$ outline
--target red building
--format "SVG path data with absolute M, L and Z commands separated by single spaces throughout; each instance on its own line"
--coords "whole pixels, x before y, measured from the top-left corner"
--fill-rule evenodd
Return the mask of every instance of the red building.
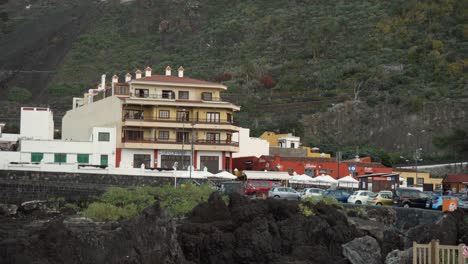
M 288 171 L 291 175 L 294 171 L 299 174 L 306 174 L 310 176 L 317 176 L 323 174 L 327 174 L 336 179 L 352 174 L 355 176 L 359 176 L 378 173 L 392 173 L 392 168 L 386 167 L 379 163 L 371 162 L 370 157 L 362 158 L 358 161 L 350 160 L 342 161 L 338 164 L 334 158 L 319 158 L 293 157 L 267 156 L 264 155 L 258 158 L 254 156 L 235 158 L 233 160 L 233 168 L 236 168 L 241 171 L 246 170 L 257 170 L 280 171 Z

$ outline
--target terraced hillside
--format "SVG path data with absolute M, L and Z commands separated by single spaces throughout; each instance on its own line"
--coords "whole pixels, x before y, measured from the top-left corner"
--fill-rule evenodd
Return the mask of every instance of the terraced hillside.
M 226 83 L 230 88 L 225 98 L 243 106 L 238 118 L 243 126 L 252 128 L 254 134 L 266 129 L 293 130 L 304 138 L 304 143 L 331 146 L 329 150 L 336 150 L 338 146 L 372 144 L 391 152 L 408 153 L 413 147 L 403 135 L 411 131 L 428 131 L 422 139 L 427 147 L 427 153 L 438 154 L 439 150 L 433 146 L 434 137 L 451 135 L 453 129 L 468 121 L 468 115 L 459 109 L 467 109 L 467 55 L 468 25 L 465 17 L 468 0 L 390 1 L 366 0 L 350 1 L 300 0 L 292 1 L 270 0 L 241 1 L 237 0 L 213 0 L 183 1 L 177 0 L 93 1 L 72 1 L 37 0 L 33 1 L 10 1 L 2 4 L 3 33 L 0 43 L 2 50 L 15 47 L 0 63 L 1 67 L 13 70 L 1 78 L 2 96 L 17 101 L 51 104 L 60 114 L 69 104 L 70 98 L 97 83 L 101 74 L 123 74 L 149 65 L 157 72 L 163 72 L 165 65 L 184 66 L 188 76 Z M 35 45 L 18 44 L 18 36 L 27 36 L 27 21 L 37 21 L 37 27 L 50 29 L 47 38 L 26 37 L 28 43 L 39 43 Z M 343 119 L 340 124 L 327 126 L 327 132 L 320 128 L 324 121 L 338 119 L 351 109 L 358 109 L 357 120 Z M 370 117 L 381 110 L 392 119 L 392 126 L 376 126 Z M 437 118 L 424 118 L 434 111 L 433 104 L 447 109 L 448 113 Z M 35 4 L 43 6 L 43 13 L 38 12 L 34 18 L 25 18 L 24 12 L 33 11 Z M 51 73 L 31 74 L 28 79 L 18 70 L 51 70 Z M 31 3 L 30 10 L 13 11 L 17 2 Z M 40 21 L 53 21 L 54 12 L 62 15 L 53 26 L 41 26 Z M 32 95 L 14 89 L 19 96 L 11 96 L 13 87 L 26 88 Z M 46 4 L 64 2 L 57 8 L 47 8 Z M 394 133 L 403 129 L 397 124 L 405 124 L 404 133 Z M 411 116 L 412 122 L 398 122 Z M 30 56 L 20 50 L 30 50 Z M 454 104 L 462 106 L 451 109 Z M 351 104 L 356 107 L 341 107 Z

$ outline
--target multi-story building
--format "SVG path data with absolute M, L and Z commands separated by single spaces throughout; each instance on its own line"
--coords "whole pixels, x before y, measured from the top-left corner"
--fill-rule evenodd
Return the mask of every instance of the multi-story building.
M 115 127 L 117 135 L 116 150 L 116 167 L 130 167 L 139 168 L 143 165 L 147 168 L 171 168 L 175 166 L 179 169 L 186 169 L 192 164 L 195 169 L 202 169 L 206 166 L 210 172 L 215 172 L 232 169 L 232 153 L 238 151 L 239 147 L 238 142 L 232 141 L 232 134 L 239 131 L 239 127 L 233 122 L 234 111 L 239 111 L 240 107 L 221 99 L 220 94 L 228 89 L 225 85 L 184 77 L 184 69 L 180 66 L 177 76 L 172 75 L 172 70 L 168 65 L 165 75 L 153 75 L 151 68 L 146 67 L 144 78 L 139 70 L 135 72 L 135 78 L 130 74 L 125 75 L 125 82 L 120 83 L 117 75 L 112 76 L 112 86 L 107 86 L 103 74 L 101 82 L 97 89 L 91 89 L 81 98 L 73 98 L 73 109 L 67 112 L 63 119 L 62 126 L 62 139 L 83 140 L 93 127 Z

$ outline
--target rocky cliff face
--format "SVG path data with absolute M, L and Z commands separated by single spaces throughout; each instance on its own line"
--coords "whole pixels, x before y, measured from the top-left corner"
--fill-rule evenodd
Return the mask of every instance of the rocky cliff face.
M 468 122 L 468 100 L 456 102 L 446 101 L 426 103 L 417 111 L 410 112 L 407 107 L 387 104 L 382 104 L 371 108 L 364 102 L 347 102 L 335 105 L 326 112 L 303 116 L 302 121 L 304 125 L 306 137 L 317 139 L 328 139 L 340 145 L 359 145 L 367 143 L 371 143 L 389 151 L 403 153 L 413 152 L 417 147 L 422 148 L 423 154 L 432 154 L 437 152 L 432 141 L 435 136 L 443 136 L 449 134 L 452 129 Z

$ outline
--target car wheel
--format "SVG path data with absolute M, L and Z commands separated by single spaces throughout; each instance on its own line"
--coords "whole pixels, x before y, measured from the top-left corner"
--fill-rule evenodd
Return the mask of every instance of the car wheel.
M 275 195 L 275 196 L 273 197 L 277 199 L 281 197 L 279 195 Z
M 410 208 L 410 207 L 409 203 L 406 203 L 402 206 L 405 208 Z
M 362 202 L 360 201 L 356 201 L 355 204 L 362 204 Z
M 377 203 L 376 206 L 382 206 L 382 203 Z

